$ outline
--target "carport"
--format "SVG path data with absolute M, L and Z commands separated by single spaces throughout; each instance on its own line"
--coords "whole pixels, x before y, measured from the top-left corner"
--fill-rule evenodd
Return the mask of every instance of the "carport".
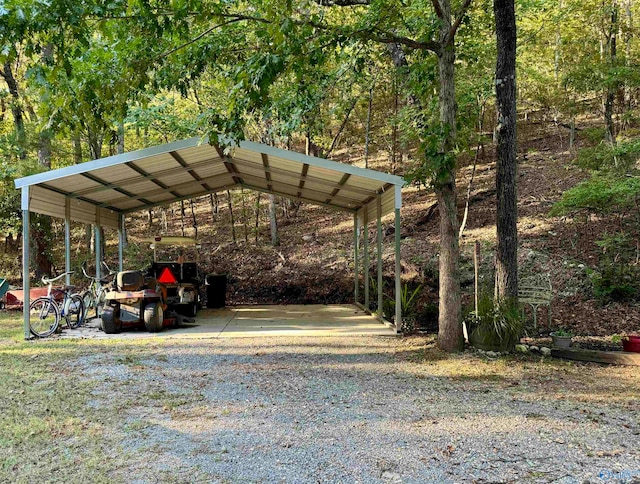
M 219 136 L 219 143 L 209 142 L 208 138 L 197 137 L 108 157 L 34 175 L 15 180 L 16 188 L 21 189 L 21 205 L 23 220 L 24 335 L 27 340 L 30 336 L 29 326 L 30 212 L 65 219 L 65 271 L 71 270 L 70 229 L 71 220 L 94 225 L 96 242 L 96 276 L 100 278 L 100 246 L 101 226 L 118 230 L 118 248 L 119 270 L 123 269 L 123 240 L 126 215 L 134 212 L 214 193 L 241 187 L 351 213 L 353 217 L 353 252 L 355 272 L 354 302 L 359 305 L 360 295 L 359 277 L 361 268 L 364 282 L 364 309 L 370 312 L 370 269 L 368 228 L 376 221 L 377 286 L 378 316 L 382 320 L 383 294 L 382 265 L 382 217 L 393 212 L 395 231 L 395 320 L 396 332 L 401 328 L 400 234 L 401 189 L 405 181 L 401 177 L 276 148 L 267 145 L 246 141 L 236 143 Z

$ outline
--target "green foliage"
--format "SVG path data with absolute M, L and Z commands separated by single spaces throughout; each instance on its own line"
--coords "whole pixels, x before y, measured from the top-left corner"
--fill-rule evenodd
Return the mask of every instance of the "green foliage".
M 581 132 L 581 136 L 584 137 L 592 144 L 600 143 L 604 139 L 606 134 L 606 128 L 602 127 L 588 127 Z
M 592 282 L 594 294 L 603 304 L 614 301 L 625 301 L 637 299 L 640 295 L 640 267 L 635 263 L 636 251 L 636 242 L 626 233 L 613 233 L 596 242 L 602 253 L 597 270 L 590 270 L 588 273 Z
M 569 330 L 565 328 L 561 327 L 560 327 L 552 333 L 552 335 L 560 337 L 569 337 L 569 338 L 573 336 L 573 333 Z
M 463 319 L 467 326 L 472 344 L 484 347 L 483 349 L 496 348 L 508 349 L 518 342 L 523 330 L 523 325 L 519 308 L 515 301 L 506 300 L 497 302 L 489 295 L 485 294 L 479 298 L 477 314 L 474 309 L 469 311 Z
M 417 313 L 417 299 L 422 289 L 422 284 L 412 288 L 409 283 L 402 285 L 400 296 L 402 317 L 402 332 L 408 334 L 412 333 L 415 329 L 415 325 Z M 396 301 L 394 296 L 386 295 L 383 304 L 383 311 L 385 318 L 391 321 L 395 320 L 395 315 Z
M 595 146 L 581 149 L 577 155 L 576 164 L 583 168 L 596 171 L 613 171 L 621 173 L 633 168 L 640 158 L 640 139 L 628 141 L 622 141 L 618 143 L 613 147 L 609 144 L 602 142 Z
M 590 179 L 563 193 L 561 200 L 555 204 L 550 213 L 553 216 L 573 213 L 585 210 L 590 212 L 603 214 L 630 209 L 637 206 L 640 195 L 640 177 L 634 176 L 619 177 L 614 175 L 596 175 Z

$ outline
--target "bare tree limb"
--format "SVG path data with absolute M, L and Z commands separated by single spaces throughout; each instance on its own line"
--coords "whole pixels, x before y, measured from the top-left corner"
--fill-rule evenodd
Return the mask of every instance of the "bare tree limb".
M 217 29 L 227 25 L 242 21 L 243 19 L 231 19 L 218 25 L 216 25 L 211 27 L 207 29 L 200 34 L 188 41 L 160 55 L 154 60 L 158 60 L 168 56 L 196 42 L 212 32 Z
M 439 0 L 432 0 L 432 4 L 434 8 L 436 15 L 441 19 L 443 18 L 443 14 L 442 9 L 440 5 Z
M 338 6 L 342 7 L 347 6 L 365 6 L 370 4 L 370 0 L 316 0 L 316 3 L 323 6 Z
M 455 21 L 450 30 L 445 40 L 445 44 L 450 44 L 453 40 L 458 29 L 472 1 L 473 0 L 465 0 L 465 1 L 460 10 Z M 434 0 L 432 1 L 438 1 Z
M 358 99 L 354 99 L 349 107 L 336 135 L 335 135 L 333 139 L 330 147 L 324 155 L 324 157 L 328 158 L 337 145 L 337 142 L 344 129 L 355 106 Z

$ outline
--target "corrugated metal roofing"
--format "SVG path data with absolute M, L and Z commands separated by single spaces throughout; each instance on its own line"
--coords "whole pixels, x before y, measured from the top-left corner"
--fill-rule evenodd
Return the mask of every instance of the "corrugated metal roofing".
M 209 144 L 206 138 L 192 138 L 185 140 L 109 157 L 42 173 L 15 180 L 16 188 L 28 190 L 28 207 L 30 211 L 63 218 L 68 211 L 70 218 L 78 221 L 116 227 L 120 215 L 228 189 L 243 187 L 350 212 L 362 212 L 366 209 L 375 219 L 377 194 L 382 196 L 383 215 L 400 207 L 400 187 L 405 183 L 401 177 L 246 141 L 232 145 L 224 152 L 217 146 Z

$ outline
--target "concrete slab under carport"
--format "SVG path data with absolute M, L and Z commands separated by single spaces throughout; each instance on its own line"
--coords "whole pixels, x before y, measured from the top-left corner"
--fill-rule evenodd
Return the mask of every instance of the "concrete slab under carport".
M 62 338 L 169 338 L 184 339 L 256 337 L 287 336 L 348 336 L 363 335 L 396 336 L 395 329 L 381 322 L 377 318 L 350 304 L 340 305 L 258 305 L 236 306 L 219 309 L 204 309 L 198 312 L 195 323 L 176 328 L 166 329 L 156 334 L 137 329 L 130 329 L 114 335 L 108 335 L 94 328 L 81 328 L 74 330 L 64 330 Z

